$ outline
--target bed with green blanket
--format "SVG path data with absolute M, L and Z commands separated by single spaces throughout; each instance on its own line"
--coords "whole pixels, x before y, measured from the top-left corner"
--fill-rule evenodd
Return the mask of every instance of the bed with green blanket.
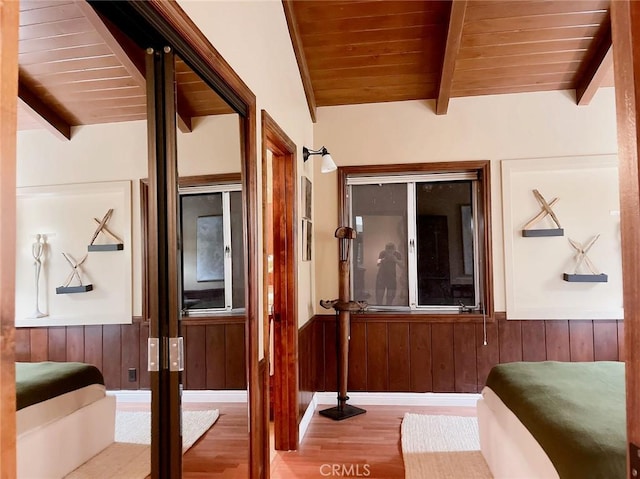
M 16 404 L 17 464 L 18 478 L 33 479 L 61 478 L 114 442 L 115 418 L 115 397 L 106 393 L 104 378 L 99 369 L 92 365 L 74 362 L 57 362 L 23 363 L 17 362 L 16 367 Z
M 495 366 L 490 373 L 478 404 L 478 419 L 482 452 L 495 478 L 570 479 L 626 479 L 626 424 L 624 363 L 604 361 L 589 363 L 573 363 L 546 361 L 509 363 Z

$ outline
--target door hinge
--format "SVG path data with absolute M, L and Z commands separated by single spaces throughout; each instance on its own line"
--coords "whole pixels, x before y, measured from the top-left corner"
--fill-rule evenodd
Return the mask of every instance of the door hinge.
M 172 371 L 184 371 L 184 358 L 183 337 L 176 337 L 168 339 L 162 343 L 164 351 L 162 354 L 164 364 L 160 366 L 161 348 L 161 343 L 159 338 L 148 338 L 148 372 L 156 372 L 162 369 Z M 168 352 L 168 366 L 167 365 L 167 350 Z
M 160 356 L 159 347 L 159 338 L 148 338 L 148 363 L 147 370 L 150 372 L 155 372 L 159 371 L 159 360 Z
M 633 443 L 629 443 L 629 455 L 630 473 L 630 477 L 635 478 L 640 477 L 640 449 L 637 445 Z
M 169 371 L 183 371 L 184 367 L 184 358 L 183 337 L 175 337 L 173 338 L 168 338 L 169 342 Z

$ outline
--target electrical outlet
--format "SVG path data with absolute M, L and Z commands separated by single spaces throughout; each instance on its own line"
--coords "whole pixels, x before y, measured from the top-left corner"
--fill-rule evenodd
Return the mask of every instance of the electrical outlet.
M 128 371 L 128 381 L 131 382 L 136 382 L 137 380 L 137 369 L 135 368 L 129 368 Z

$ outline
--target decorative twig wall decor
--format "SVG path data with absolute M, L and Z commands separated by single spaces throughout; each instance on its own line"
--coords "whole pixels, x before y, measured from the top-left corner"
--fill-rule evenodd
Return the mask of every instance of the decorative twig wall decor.
M 600 237 L 600 233 L 594 237 L 584 246 L 580 243 L 569 238 L 568 237 L 569 242 L 576 252 L 575 259 L 576 264 L 573 274 L 564 273 L 562 278 L 566 281 L 571 282 L 607 282 L 608 278 L 606 274 L 602 273 L 597 273 L 594 265 L 587 255 L 589 251 Z M 583 263 L 589 271 L 589 274 L 579 273 L 580 270 Z
M 69 254 L 64 252 L 62 254 L 65 259 L 71 268 L 72 269 L 62 286 L 56 288 L 56 294 L 82 293 L 93 290 L 93 285 L 91 284 L 84 285 L 80 274 L 81 270 L 81 266 L 86 260 L 88 256 L 88 253 L 83 256 L 78 262 Z M 75 286 L 69 286 L 75 277 L 79 284 Z
M 110 208 L 101 221 L 94 217 L 93 220 L 98 226 L 94 233 L 88 246 L 88 251 L 112 251 L 123 250 L 124 245 L 121 239 L 114 234 L 107 228 L 107 224 L 113 213 L 113 208 Z M 103 233 L 117 243 L 101 244 L 94 244 L 100 233 Z
M 552 208 L 559 200 L 558 198 L 554 198 L 548 203 L 536 188 L 532 192 L 539 203 L 541 207 L 541 211 L 528 222 L 525 225 L 522 230 L 522 237 L 538 237 L 559 236 L 563 236 L 564 232 L 557 217 Z M 549 215 L 557 227 L 558 228 L 533 229 L 529 229 L 535 224 Z

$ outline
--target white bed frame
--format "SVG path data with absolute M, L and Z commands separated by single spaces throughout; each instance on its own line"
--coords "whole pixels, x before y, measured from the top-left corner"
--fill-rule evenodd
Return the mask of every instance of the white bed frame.
M 81 408 L 70 414 L 43 426 L 28 431 L 17 438 L 17 478 L 22 479 L 60 479 L 101 451 L 114 441 L 116 400 L 115 396 L 107 395 L 106 396 Z
M 507 408 L 497 395 L 489 388 L 484 388 L 482 398 L 478 400 L 477 407 L 480 447 L 494 479 L 559 479 L 558 473 L 547 455 L 540 445 L 513 412 Z

